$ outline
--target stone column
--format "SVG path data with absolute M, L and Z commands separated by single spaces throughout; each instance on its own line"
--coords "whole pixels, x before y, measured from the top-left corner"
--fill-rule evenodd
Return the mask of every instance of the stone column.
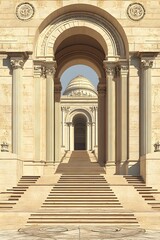
M 70 130 L 69 123 L 67 123 L 65 124 L 66 132 L 66 140 L 65 142 L 66 150 L 68 150 L 69 152 L 70 148 Z
M 90 151 L 91 149 L 91 124 L 89 121 L 87 124 L 87 150 Z
M 115 69 L 117 69 L 116 74 L 117 72 L 116 92 L 117 100 L 117 113 L 116 117 L 117 121 L 117 140 L 116 144 L 117 148 L 116 160 L 117 166 L 117 172 L 123 174 L 126 172 L 126 167 L 124 163 L 127 161 L 128 157 L 128 147 L 127 142 L 128 142 L 127 138 L 128 124 L 127 108 L 128 102 L 127 98 L 128 74 L 128 64 L 126 63 L 119 63 L 122 64 Z
M 98 144 L 98 107 L 95 107 L 95 145 L 97 148 Z
M 106 86 L 104 82 L 104 84 L 100 83 L 98 85 L 97 91 L 98 89 L 98 159 L 99 163 L 104 164 L 105 162 L 105 150 L 106 146 L 105 141 L 105 130 L 104 132 L 105 126 L 105 100 Z
M 55 161 L 58 162 L 61 160 L 61 124 L 60 126 L 61 120 L 61 116 L 60 112 L 61 106 L 60 106 L 61 90 L 62 88 L 60 83 L 56 83 L 54 88 L 55 90 Z
M 116 63 L 114 62 L 104 62 L 104 66 L 106 73 L 106 112 L 105 110 L 106 118 L 106 164 L 110 164 L 114 165 L 115 163 L 115 69 Z
M 74 126 L 72 122 L 70 125 L 70 150 L 73 151 L 74 149 Z
M 151 110 L 151 68 L 153 64 L 153 61 L 147 58 L 142 58 L 141 61 L 141 70 L 140 89 L 140 154 L 141 156 L 151 153 L 151 137 L 152 139 L 151 130 L 151 115 L 152 117 Z
M 12 68 L 13 71 L 12 76 L 12 151 L 19 156 L 21 155 L 22 149 L 22 137 L 23 129 L 22 125 L 23 113 L 23 108 L 22 106 L 23 102 L 22 98 L 23 94 L 22 82 L 23 72 L 24 60 L 24 56 L 22 55 L 18 56 L 16 56 L 10 57 L 10 61 Z
M 55 134 L 54 129 L 54 91 L 54 75 L 56 70 L 55 69 L 56 63 L 54 62 L 47 62 L 45 63 L 46 69 L 46 161 L 49 162 L 54 162 L 55 160 L 54 138 Z
M 92 122 L 92 128 L 91 139 L 92 143 L 91 150 L 94 150 L 95 146 L 95 122 Z
M 61 107 L 61 147 L 64 148 L 65 144 L 65 133 L 64 118 L 64 114 L 65 108 L 63 107 Z
M 69 151 L 73 151 L 74 149 L 74 127 L 72 123 L 73 122 L 69 122 L 68 124 L 69 128 L 69 137 L 68 135 L 69 139 Z
M 46 76 L 43 75 L 43 63 L 39 61 L 35 61 L 34 64 L 34 79 L 35 97 L 35 105 L 34 109 L 35 113 L 35 134 L 35 160 L 38 161 L 42 160 L 41 152 L 43 152 L 42 149 L 43 145 L 42 141 L 45 134 L 42 132 L 44 128 L 43 129 L 42 118 L 42 97 L 43 95 L 41 91 L 42 89 L 42 78 Z

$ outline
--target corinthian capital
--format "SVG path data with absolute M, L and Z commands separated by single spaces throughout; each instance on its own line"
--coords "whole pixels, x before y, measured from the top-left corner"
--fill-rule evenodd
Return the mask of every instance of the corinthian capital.
M 117 63 L 117 62 L 104 61 L 103 63 L 106 74 L 106 75 L 110 75 L 114 76 L 115 74 L 115 70 Z
M 21 58 L 11 58 L 10 61 L 12 68 L 15 69 L 21 68 L 22 69 L 24 65 L 25 61 Z
M 144 60 L 141 60 L 141 67 L 145 69 L 152 68 L 153 64 L 153 60 L 146 59 L 142 59 Z
M 45 65 L 45 72 L 46 78 L 47 76 L 51 76 L 55 75 L 56 69 L 56 62 L 55 61 L 51 62 L 53 61 L 49 62 L 45 62 L 44 67 Z
M 50 76 L 55 74 L 56 70 L 55 67 L 48 66 L 45 68 L 45 72 L 46 76 Z

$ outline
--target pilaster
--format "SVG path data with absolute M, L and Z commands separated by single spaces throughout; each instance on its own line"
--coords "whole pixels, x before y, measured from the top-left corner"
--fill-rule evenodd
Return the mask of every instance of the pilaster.
M 142 57 L 141 60 L 141 70 L 140 89 L 140 134 L 140 156 L 147 155 L 145 154 L 151 153 L 151 138 L 152 140 L 151 131 L 151 116 L 152 118 L 151 110 L 151 69 L 153 65 L 153 60 L 148 58 Z
M 23 72 L 23 68 L 26 58 L 26 56 L 22 53 L 14 53 L 10 55 L 9 54 L 10 59 L 10 63 L 12 68 L 12 124 L 12 151 L 20 157 L 20 156 L 22 152 L 22 145 L 23 121 L 23 102 L 22 97 L 23 99 L 22 90 L 22 82 Z
M 106 84 L 104 83 L 99 83 L 98 86 L 97 91 L 98 89 L 98 159 L 99 163 L 104 164 L 105 162 L 105 151 L 106 147 L 105 142 L 105 100 L 106 88 Z
M 120 62 L 119 65 L 116 70 L 117 77 L 116 88 L 116 94 L 117 98 L 116 105 L 116 109 L 117 117 L 116 115 L 117 121 L 116 127 L 117 131 L 116 134 L 117 138 L 116 139 L 116 150 L 116 154 L 117 172 L 123 174 L 125 174 L 127 170 L 126 169 L 126 162 L 128 158 L 128 137 L 127 133 L 128 129 L 128 110 L 127 112 L 128 106 L 127 95 L 128 95 L 127 91 L 128 81 L 128 63 L 126 62 Z
M 106 118 L 106 162 L 107 166 L 109 164 L 115 165 L 115 68 L 117 63 L 116 62 L 112 62 L 104 61 L 104 67 L 106 74 L 106 112 L 105 110 Z
M 55 160 L 54 138 L 55 134 L 54 129 L 54 91 L 54 77 L 56 69 L 56 62 L 45 62 L 45 66 L 46 84 L 46 161 L 49 162 L 54 162 Z
M 55 83 L 54 87 L 55 107 L 55 161 L 58 162 L 61 160 L 61 153 L 60 155 L 61 151 L 60 151 L 61 149 L 61 125 L 60 127 L 61 119 L 61 108 L 60 104 L 61 90 L 62 88 L 60 83 Z
M 45 125 L 43 118 L 43 93 L 42 93 L 44 86 L 42 86 L 43 82 L 44 74 L 43 62 L 41 61 L 34 61 L 34 78 L 35 96 L 35 105 L 34 109 L 35 115 L 35 128 L 34 126 L 35 132 L 34 130 L 35 138 L 35 161 L 39 161 L 43 159 L 44 161 L 45 157 L 45 156 L 42 155 L 43 151 L 44 145 L 46 145 L 46 140 L 44 143 L 44 138 L 45 134 L 44 129 L 42 126 L 46 126 Z

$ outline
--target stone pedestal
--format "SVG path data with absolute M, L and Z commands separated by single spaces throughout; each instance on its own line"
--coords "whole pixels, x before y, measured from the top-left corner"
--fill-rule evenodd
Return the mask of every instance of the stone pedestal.
M 154 152 L 156 153 L 151 153 L 141 156 L 140 161 L 140 175 L 142 176 L 146 183 L 146 185 L 153 185 L 158 187 L 159 189 L 160 177 L 160 152 Z

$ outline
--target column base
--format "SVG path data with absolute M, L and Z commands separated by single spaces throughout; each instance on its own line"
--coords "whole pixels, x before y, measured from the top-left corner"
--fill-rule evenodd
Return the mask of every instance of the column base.
M 126 162 L 126 174 L 135 176 L 139 176 L 140 174 L 140 164 L 139 160 L 135 159 L 128 159 Z
M 109 175 L 114 175 L 116 172 L 116 167 L 115 162 L 108 162 L 110 163 L 106 163 L 105 167 L 106 171 L 106 174 Z
M 119 175 L 127 175 L 128 173 L 128 166 L 127 161 L 124 161 L 120 162 L 116 162 L 116 174 Z
M 160 179 L 160 152 L 153 152 L 155 153 L 150 153 L 140 157 L 140 173 L 143 178 L 145 181 L 147 185 L 152 185 L 156 186 L 160 189 L 159 185 Z

